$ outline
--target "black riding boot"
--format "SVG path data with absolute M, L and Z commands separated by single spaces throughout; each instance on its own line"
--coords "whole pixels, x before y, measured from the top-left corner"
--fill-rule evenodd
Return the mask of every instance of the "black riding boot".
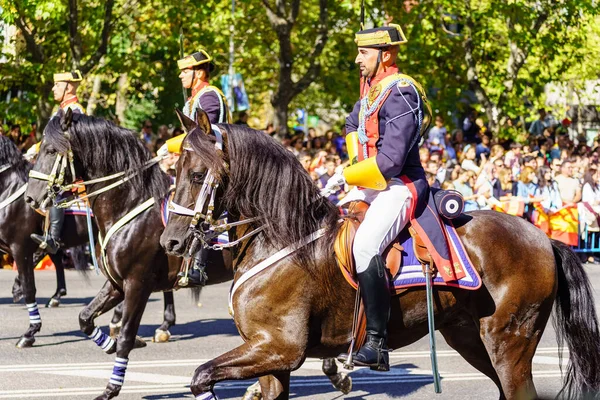
M 49 210 L 49 223 L 48 236 L 44 236 L 36 234 L 31 234 L 30 236 L 33 241 L 39 244 L 40 248 L 51 254 L 56 254 L 60 247 L 60 243 L 61 233 L 64 221 L 65 211 L 61 208 L 51 207 Z
M 196 252 L 194 258 L 194 262 L 192 268 L 188 272 L 188 286 L 204 286 L 208 279 L 208 277 L 205 271 L 207 263 L 209 253 L 209 249 L 203 248 Z M 178 274 L 179 277 L 183 277 L 185 274 L 183 271 Z
M 384 262 L 381 256 L 377 255 L 371 259 L 369 266 L 366 271 L 358 274 L 359 285 L 361 292 L 361 297 L 364 304 L 366 316 L 366 326 L 367 336 L 365 344 L 353 355 L 353 361 L 356 366 L 369 366 L 372 370 L 383 371 L 389 371 L 389 358 L 387 344 L 387 328 L 390 311 L 390 295 L 387 275 Z M 344 353 L 337 358 L 344 363 L 347 359 L 348 355 Z

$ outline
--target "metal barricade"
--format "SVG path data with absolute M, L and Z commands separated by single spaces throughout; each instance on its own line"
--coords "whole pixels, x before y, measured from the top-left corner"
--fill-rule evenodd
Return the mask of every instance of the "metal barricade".
M 578 240 L 578 245 L 573 247 L 573 252 L 586 253 L 600 253 L 600 232 L 596 231 L 589 231 L 587 225 L 585 225 L 582 230 L 580 225 Z

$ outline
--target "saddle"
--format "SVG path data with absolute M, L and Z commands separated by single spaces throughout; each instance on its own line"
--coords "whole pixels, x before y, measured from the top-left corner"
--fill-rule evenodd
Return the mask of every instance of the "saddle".
M 361 223 L 363 222 L 365 214 L 370 205 L 362 201 L 355 201 L 349 203 L 347 207 L 347 215 L 345 216 L 334 243 L 334 250 L 338 264 L 342 270 L 349 283 L 356 289 L 356 285 L 354 281 L 348 280 L 348 276 L 353 277 L 356 275 L 356 271 L 354 259 L 352 252 L 353 244 L 356 232 Z M 400 239 L 396 238 L 388 247 L 382 255 L 391 277 L 398 275 L 402 262 L 402 252 L 404 249 L 400 243 Z M 431 256 L 424 242 L 413 228 L 409 227 L 408 229 L 411 236 L 415 255 L 424 268 L 432 268 L 432 275 L 435 275 L 434 267 Z

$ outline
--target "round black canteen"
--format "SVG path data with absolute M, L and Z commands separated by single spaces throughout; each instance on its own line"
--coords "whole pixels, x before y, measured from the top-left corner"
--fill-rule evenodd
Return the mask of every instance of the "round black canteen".
M 464 208 L 464 200 L 462 196 L 458 191 L 454 190 L 440 190 L 435 193 L 434 198 L 435 203 L 439 212 L 441 216 L 447 219 L 452 219 L 456 218 L 463 212 Z

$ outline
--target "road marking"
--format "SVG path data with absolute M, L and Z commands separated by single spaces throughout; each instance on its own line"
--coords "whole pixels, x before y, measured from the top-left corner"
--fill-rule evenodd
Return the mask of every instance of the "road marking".
M 71 363 L 49 364 L 28 364 L 4 366 L 0 366 L 0 373 L 5 372 L 29 372 L 62 371 L 108 368 L 113 368 L 114 362 L 96 362 L 94 363 Z M 198 366 L 212 359 L 186 359 L 172 360 L 151 360 L 139 361 L 129 360 L 128 369 L 137 368 L 170 367 Z M 411 351 L 390 353 L 390 358 L 393 360 L 413 358 L 429 358 L 430 354 L 428 350 L 423 351 Z M 438 357 L 461 357 L 458 353 L 453 350 L 442 350 L 437 352 Z M 536 352 L 536 356 L 543 354 L 558 354 L 558 348 L 538 348 Z M 320 369 L 321 360 L 313 358 L 306 361 L 305 364 L 309 363 L 307 369 Z M 548 364 L 551 357 L 541 358 L 541 364 Z M 568 352 L 564 351 L 565 359 L 568 357 Z M 556 358 L 556 363 L 558 366 L 558 358 Z M 319 364 L 319 368 L 315 363 Z
M 48 397 L 61 397 L 72 396 L 95 395 L 102 393 L 106 387 L 83 387 L 81 388 L 54 388 L 40 389 L 8 390 L 0 391 L 0 399 L 17 398 L 37 398 L 41 395 Z M 409 375 L 384 377 L 379 373 L 380 378 L 352 376 L 356 388 L 362 385 L 373 385 L 407 383 L 413 383 L 432 384 L 432 376 L 417 376 Z M 173 390 L 189 390 L 189 384 L 139 385 L 126 385 L 121 389 L 121 393 L 127 393 L 131 394 L 138 393 L 167 392 Z M 296 379 L 292 377 L 291 388 L 327 386 L 331 387 L 330 381 L 322 376 L 311 379 L 302 378 Z M 442 375 L 442 382 L 488 380 L 489 378 L 479 373 L 451 373 Z M 215 389 L 217 392 L 225 390 L 245 390 L 253 381 L 234 381 L 217 384 Z M 534 378 L 552 379 L 561 377 L 560 371 L 538 371 L 533 373 Z

